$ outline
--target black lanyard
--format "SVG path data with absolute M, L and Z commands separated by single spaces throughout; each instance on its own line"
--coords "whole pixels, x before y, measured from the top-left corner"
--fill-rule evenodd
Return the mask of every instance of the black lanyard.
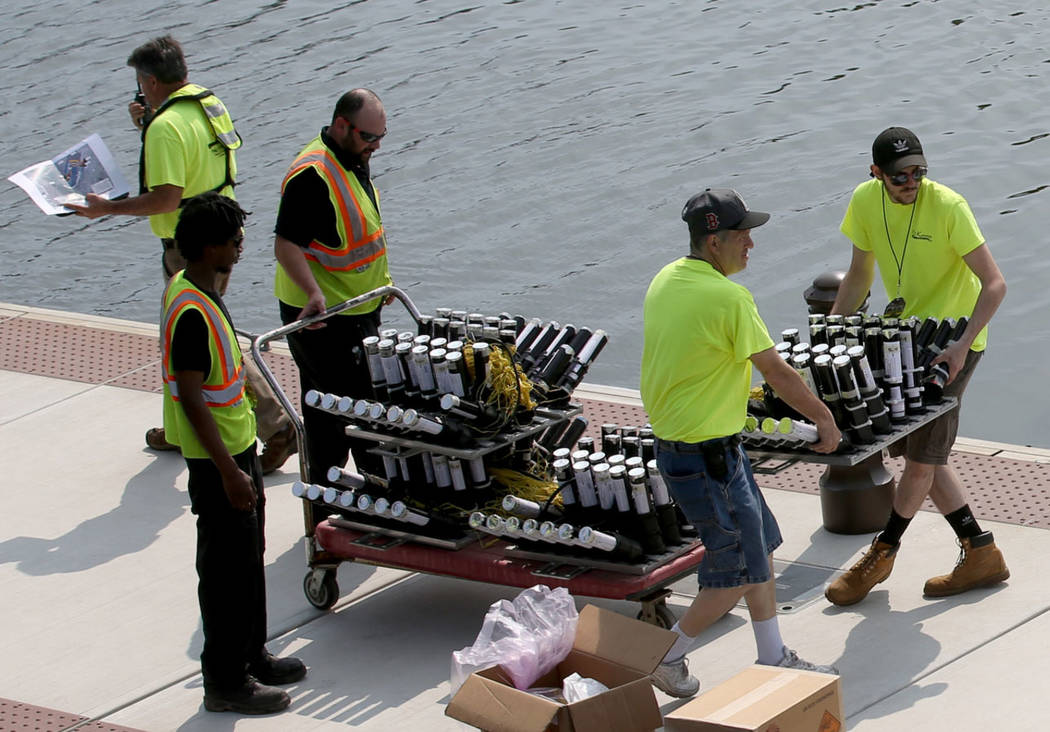
M 916 200 L 911 206 L 911 210 L 903 248 L 901 257 L 898 259 L 894 249 L 888 226 L 885 201 L 886 195 L 885 182 L 882 187 L 882 208 L 886 237 L 897 268 L 898 275 L 897 286 L 895 296 L 899 298 L 902 281 L 902 271 L 907 248 L 910 237 L 910 232 L 916 207 L 920 190 L 916 192 Z

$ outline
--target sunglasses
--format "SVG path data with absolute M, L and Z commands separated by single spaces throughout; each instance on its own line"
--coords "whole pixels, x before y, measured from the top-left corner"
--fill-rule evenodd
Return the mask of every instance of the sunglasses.
M 356 130 L 361 140 L 367 144 L 370 144 L 378 142 L 385 137 L 387 133 L 377 134 L 366 132 L 351 124 L 351 130 Z
M 888 176 L 889 181 L 896 186 L 904 186 L 910 178 L 916 182 L 921 181 L 927 174 L 929 168 L 923 167 L 916 167 L 914 171 L 910 173 L 906 172 L 902 172 L 892 176 Z

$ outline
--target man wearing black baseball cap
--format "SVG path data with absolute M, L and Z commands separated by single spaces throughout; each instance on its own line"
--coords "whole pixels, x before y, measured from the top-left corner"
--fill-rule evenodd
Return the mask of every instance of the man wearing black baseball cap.
M 1006 283 L 963 196 L 928 178 L 925 154 L 916 134 L 903 127 L 890 127 L 878 135 L 872 146 L 871 180 L 856 186 L 840 229 L 853 243 L 851 263 L 831 312 L 844 315 L 856 311 L 872 284 L 876 263 L 890 301 L 886 313 L 895 317 L 969 318 L 963 335 L 932 360 L 947 367 L 949 377 L 943 395 L 960 398 L 985 348 L 988 323 L 1006 294 Z M 851 605 L 864 599 L 874 585 L 888 579 L 905 529 L 928 495 L 950 524 L 962 549 L 959 561 L 950 573 L 927 580 L 923 594 L 934 597 L 947 596 L 1004 581 L 1010 573 L 990 531 L 982 531 L 968 504 L 966 492 L 947 461 L 958 430 L 958 406 L 916 430 L 890 448 L 891 455 L 906 457 L 887 524 L 858 562 L 826 588 L 826 598 L 835 605 Z
M 644 344 L 641 371 L 641 395 L 656 438 L 656 452 L 660 473 L 679 506 L 699 532 L 707 551 L 697 573 L 702 590 L 673 629 L 680 637 L 651 677 L 655 686 L 671 696 L 693 696 L 701 685 L 688 671 L 685 657 L 697 635 L 744 598 L 749 606 L 760 664 L 833 672 L 832 667 L 811 664 L 783 645 L 776 615 L 772 552 L 782 542 L 780 530 L 754 479 L 738 435 L 744 425 L 753 364 L 782 399 L 818 426 L 819 442 L 812 447 L 819 452 L 829 452 L 837 447 L 841 435 L 829 410 L 778 355 L 749 290 L 727 278 L 745 268 L 752 248 L 751 229 L 767 222 L 770 214 L 750 210 L 737 193 L 731 189 L 708 189 L 690 198 L 681 213 L 690 230 L 690 254 L 665 266 L 651 282 L 644 303 Z

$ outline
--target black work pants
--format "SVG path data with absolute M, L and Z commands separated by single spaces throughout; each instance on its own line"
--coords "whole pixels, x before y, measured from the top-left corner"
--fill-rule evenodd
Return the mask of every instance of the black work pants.
M 310 389 L 358 399 L 374 399 L 367 361 L 362 344 L 364 337 L 378 335 L 381 307 L 372 312 L 362 315 L 335 315 L 324 321 L 325 327 L 313 330 L 303 329 L 287 336 L 290 351 L 298 367 L 301 391 L 301 406 L 306 434 L 309 482 L 324 484 L 330 466 L 344 467 L 351 452 L 358 470 L 382 476 L 382 460 L 366 451 L 375 444 L 365 439 L 346 437 L 345 430 L 348 422 L 342 418 L 305 405 L 305 395 Z M 294 322 L 302 309 L 280 302 L 280 313 L 283 324 Z
M 265 498 L 259 462 L 254 445 L 234 458 L 239 467 L 252 478 L 256 491 L 256 509 L 250 512 L 236 510 L 228 502 L 218 470 L 210 459 L 186 458 L 189 471 L 188 487 L 192 510 L 197 516 L 197 541 L 196 564 L 204 644 L 201 658 L 203 681 L 206 690 L 224 691 L 238 688 L 247 681 L 247 665 L 262 656 L 266 637 L 266 605 L 264 563 Z

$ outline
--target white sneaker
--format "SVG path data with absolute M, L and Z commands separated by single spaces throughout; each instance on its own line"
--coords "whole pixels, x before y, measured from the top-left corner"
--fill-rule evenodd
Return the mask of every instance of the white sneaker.
M 700 681 L 688 673 L 686 657 L 684 657 L 677 661 L 669 663 L 661 663 L 650 675 L 651 683 L 666 694 L 679 698 L 691 697 L 698 693 L 700 686 Z
M 795 651 L 790 649 L 785 646 L 783 649 L 783 657 L 773 666 L 780 667 L 819 672 L 828 674 L 839 675 L 839 671 L 834 666 L 828 665 L 817 665 L 800 658 Z

